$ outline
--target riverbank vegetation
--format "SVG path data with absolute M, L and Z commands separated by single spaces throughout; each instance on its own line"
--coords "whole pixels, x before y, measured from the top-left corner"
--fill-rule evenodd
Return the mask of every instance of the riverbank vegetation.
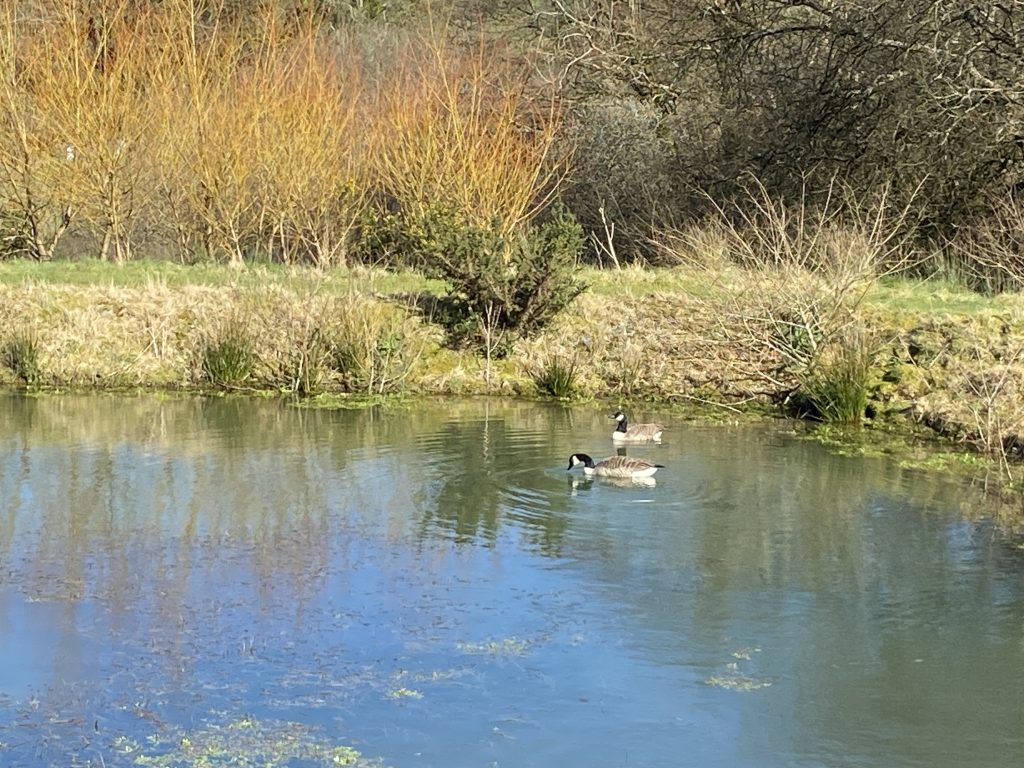
M 48 387 L 202 387 L 296 393 L 502 392 L 711 404 L 722 409 L 760 408 L 843 425 L 907 419 L 1008 463 L 1021 453 L 1024 419 L 1017 387 L 1024 369 L 1020 290 L 1024 283 L 1021 131 L 1024 48 L 1018 6 L 943 2 L 725 3 L 665 0 L 461 0 L 423 4 L 401 0 L 240 3 L 229 0 L 0 0 L 0 295 L 0 365 L 9 383 Z
M 1022 416 L 1016 382 L 1024 371 L 1023 297 L 1010 293 L 986 299 L 953 284 L 891 277 L 871 281 L 847 297 L 853 321 L 835 324 L 834 337 L 819 341 L 817 326 L 785 325 L 792 333 L 780 340 L 773 330 L 777 317 L 764 313 L 765 302 L 796 290 L 778 287 L 779 276 L 730 265 L 662 268 L 582 269 L 579 276 L 589 287 L 543 331 L 514 345 L 506 357 L 488 359 L 473 348 L 455 347 L 430 312 L 446 286 L 413 273 L 362 267 L 316 271 L 298 267 L 264 266 L 239 269 L 137 262 L 128 268 L 93 261 L 62 264 L 12 261 L 0 263 L 0 379 L 10 385 L 49 388 L 166 388 L 302 394 L 508 394 L 594 398 L 613 402 L 659 401 L 667 408 L 695 406 L 731 419 L 744 412 L 770 412 L 881 426 L 903 423 L 936 433 L 956 444 L 1011 461 L 1017 455 Z M 787 274 L 812 296 L 823 296 L 831 284 L 812 275 Z M 795 354 L 815 342 L 823 349 L 802 358 Z

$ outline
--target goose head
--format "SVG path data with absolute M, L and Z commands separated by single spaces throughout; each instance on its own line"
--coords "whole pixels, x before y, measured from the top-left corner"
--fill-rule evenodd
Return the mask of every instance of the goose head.
M 584 453 L 574 453 L 569 458 L 569 464 L 566 471 L 571 471 L 574 467 L 581 465 L 593 468 L 594 464 L 592 457 Z

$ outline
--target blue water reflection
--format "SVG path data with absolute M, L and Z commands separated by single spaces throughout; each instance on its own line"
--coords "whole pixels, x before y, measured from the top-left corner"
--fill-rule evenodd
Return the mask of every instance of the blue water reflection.
M 569 453 L 612 454 L 606 415 L 596 410 L 503 401 L 427 401 L 410 408 L 315 412 L 267 401 L 95 397 L 0 398 L 0 763 L 13 766 L 224 765 L 331 765 L 345 746 L 392 766 L 1006 766 L 1024 762 L 1020 717 L 1024 709 L 1024 553 L 982 517 L 964 518 L 965 489 L 885 460 L 838 457 L 810 442 L 767 428 L 674 426 L 663 445 L 629 447 L 666 465 L 649 486 L 588 481 L 564 470 Z

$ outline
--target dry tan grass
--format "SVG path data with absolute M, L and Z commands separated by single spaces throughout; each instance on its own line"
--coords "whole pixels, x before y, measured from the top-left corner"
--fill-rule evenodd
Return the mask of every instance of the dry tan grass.
M 777 361 L 770 351 L 754 344 L 737 344 L 735 339 L 721 333 L 716 311 L 704 300 L 680 293 L 657 293 L 640 296 L 619 295 L 613 297 L 589 294 L 580 297 L 555 325 L 535 341 L 522 344 L 519 351 L 526 367 L 536 367 L 547 355 L 578 360 L 579 389 L 596 396 L 677 399 L 713 399 L 723 402 L 735 402 L 764 396 L 764 386 L 757 371 L 773 367 Z
M 156 283 L 136 288 L 94 286 L 74 287 L 38 284 L 0 287 L 0 323 L 7 328 L 38 328 L 42 385 L 56 387 L 192 387 L 202 383 L 200 363 L 202 349 L 231 323 L 241 326 L 252 343 L 257 363 L 250 387 L 302 392 L 346 389 L 345 374 L 333 366 L 335 338 L 344 331 L 350 339 L 364 326 L 376 335 L 382 325 L 381 317 L 390 318 L 392 356 L 406 355 L 404 369 L 389 368 L 389 377 L 408 377 L 430 335 L 417 319 L 369 297 L 348 297 L 308 292 L 298 292 L 276 286 L 245 290 L 188 286 L 173 290 Z M 380 338 L 375 335 L 362 343 L 376 349 Z M 10 370 L 1 374 L 13 383 Z
M 751 364 L 740 377 L 761 379 L 760 393 L 787 403 L 794 397 L 823 419 L 859 424 L 868 395 L 875 346 L 860 317 L 860 307 L 879 279 L 900 264 L 904 250 L 903 224 L 907 211 L 893 210 L 884 191 L 871 205 L 862 205 L 834 184 L 823 204 L 812 206 L 804 201 L 791 204 L 772 198 L 764 185 L 753 179 L 745 199 L 715 208 L 705 225 L 682 231 L 665 243 L 664 249 L 677 252 L 676 259 L 703 272 L 706 284 L 701 297 L 717 320 L 716 336 L 726 339 L 728 349 L 760 349 L 762 354 L 742 356 L 738 362 Z
M 904 396 L 906 409 L 916 418 L 949 438 L 971 446 L 982 452 L 1000 456 L 1022 457 L 1024 452 L 1024 407 L 1019 384 L 1024 378 L 1024 318 L 1017 313 L 982 314 L 971 318 L 950 318 L 926 321 L 900 334 L 894 356 L 908 383 Z

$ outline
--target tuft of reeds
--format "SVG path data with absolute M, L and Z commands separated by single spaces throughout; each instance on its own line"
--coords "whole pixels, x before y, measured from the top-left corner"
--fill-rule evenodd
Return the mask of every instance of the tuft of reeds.
M 331 356 L 331 349 L 321 329 L 317 327 L 307 328 L 290 348 L 288 357 L 275 379 L 278 387 L 292 394 L 303 396 L 314 395 L 321 391 L 330 368 Z
M 569 399 L 577 395 L 577 362 L 575 358 L 553 355 L 548 357 L 533 372 L 533 379 L 539 391 L 556 398 L 563 399 Z
M 227 323 L 214 333 L 213 337 L 203 343 L 200 350 L 200 366 L 204 378 L 216 386 L 223 388 L 233 388 L 245 384 L 253 374 L 257 360 L 253 342 L 247 330 L 241 323 L 233 321 Z
M 826 422 L 848 426 L 860 426 L 863 422 L 875 373 L 874 367 L 875 347 L 868 333 L 857 326 L 851 326 L 817 355 L 802 375 L 798 393 L 812 409 L 813 415 Z
M 36 333 L 30 330 L 20 330 L 13 333 L 5 340 L 0 350 L 0 362 L 11 371 L 20 381 L 29 386 L 34 386 L 40 383 L 42 379 L 42 367 L 40 361 L 40 346 Z

